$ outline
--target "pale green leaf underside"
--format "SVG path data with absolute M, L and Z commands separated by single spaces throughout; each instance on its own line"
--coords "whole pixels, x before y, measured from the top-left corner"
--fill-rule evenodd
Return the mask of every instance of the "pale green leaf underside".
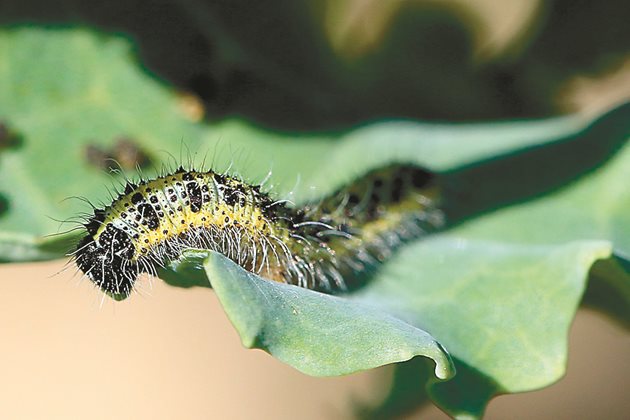
M 444 346 L 454 358 L 458 374 L 447 382 L 428 379 L 428 394 L 449 414 L 480 416 L 490 398 L 499 393 L 520 392 L 540 388 L 556 381 L 563 375 L 566 363 L 568 330 L 585 288 L 589 269 L 595 261 L 611 257 L 611 245 L 604 241 L 582 241 L 559 245 L 519 245 L 477 240 L 467 240 L 452 234 L 441 234 L 409 245 L 381 268 L 375 279 L 365 287 L 349 295 L 334 297 L 292 286 L 267 281 L 249 273 L 219 254 L 210 254 L 205 263 L 207 275 L 227 314 L 239 333 L 245 346 L 264 349 L 279 359 L 306 373 L 318 376 L 343 374 L 404 360 L 420 354 L 436 361 L 435 376 L 448 379 L 454 371 L 449 358 L 442 350 Z M 205 253 L 191 254 L 193 259 L 204 259 Z M 182 269 L 183 277 L 189 273 Z
M 407 247 L 382 269 L 377 280 L 353 295 L 351 299 L 374 304 L 429 332 L 448 349 L 455 360 L 458 373 L 452 381 L 430 385 L 429 392 L 435 402 L 451 414 L 462 413 L 480 415 L 489 399 L 496 393 L 520 392 L 540 388 L 556 381 L 565 373 L 568 331 L 586 284 L 589 269 L 596 260 L 610 257 L 611 245 L 604 241 L 584 241 L 552 246 L 512 245 L 505 243 L 465 239 L 454 233 L 438 235 Z
M 457 232 L 467 238 L 497 240 L 514 243 L 549 244 L 558 244 L 577 239 L 609 239 L 614 245 L 616 252 L 623 256 L 630 256 L 630 189 L 628 185 L 630 178 L 630 143 L 627 142 L 605 166 L 600 167 L 580 180 L 554 193 L 521 204 L 498 210 L 480 217 L 460 227 Z
M 211 253 L 205 263 L 206 271 L 214 289 L 230 319 L 238 331 L 245 346 L 264 349 L 279 359 L 308 374 L 318 376 L 341 375 L 407 360 L 419 355 L 431 358 L 436 362 L 435 375 L 441 379 L 448 379 L 455 374 L 451 359 L 446 352 L 428 333 L 382 311 L 358 302 L 313 291 L 295 286 L 267 281 L 245 270 L 221 255 Z

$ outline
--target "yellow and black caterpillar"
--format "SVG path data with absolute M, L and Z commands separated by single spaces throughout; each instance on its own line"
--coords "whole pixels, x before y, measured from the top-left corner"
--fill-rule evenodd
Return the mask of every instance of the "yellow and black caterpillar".
M 123 192 L 109 205 L 102 209 L 95 209 L 84 225 L 87 231 L 73 255 L 80 270 L 106 293 L 117 299 L 128 298 L 140 273 L 156 275 L 158 268 L 179 257 L 186 249 L 207 249 L 219 252 L 246 269 L 268 279 L 323 291 L 343 290 L 348 280 L 360 275 L 365 269 L 385 260 L 401 241 L 417 237 L 444 224 L 443 214 L 439 207 L 439 188 L 427 172 L 411 166 L 396 166 L 375 171 L 319 202 L 296 208 L 289 207 L 286 201 L 275 201 L 258 186 L 251 186 L 235 178 L 214 172 L 187 171 L 180 167 L 175 173 L 134 184 L 128 182 Z

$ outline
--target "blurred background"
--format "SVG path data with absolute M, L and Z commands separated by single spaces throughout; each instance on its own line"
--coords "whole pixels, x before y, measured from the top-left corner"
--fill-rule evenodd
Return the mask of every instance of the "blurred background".
M 208 120 L 230 115 L 244 116 L 266 126 L 296 130 L 330 130 L 380 118 L 414 118 L 426 120 L 464 121 L 498 119 L 531 118 L 580 111 L 594 112 L 630 97 L 629 71 L 630 29 L 627 24 L 630 8 L 626 1 L 556 0 L 543 2 L 534 0 L 478 0 L 471 2 L 456 0 L 278 0 L 261 3 L 244 0 L 106 1 L 63 0 L 52 6 L 44 0 L 3 0 L 0 4 L 0 22 L 6 25 L 29 24 L 88 26 L 106 33 L 123 33 L 136 42 L 143 66 L 148 72 L 204 101 Z
M 289 131 L 337 130 L 382 118 L 408 118 L 438 121 L 480 121 L 533 118 L 570 113 L 594 114 L 630 98 L 630 4 L 621 0 L 605 2 L 578 0 L 447 1 L 395 0 L 280 0 L 266 3 L 241 0 L 120 1 L 100 2 L 63 1 L 59 2 L 1 0 L 0 26 L 51 25 L 92 27 L 105 34 L 122 33 L 134 40 L 144 71 L 180 92 L 191 108 L 191 118 L 213 120 L 238 115 L 265 127 Z M 261 352 L 244 349 L 212 292 L 206 289 L 176 289 L 157 281 L 150 296 L 117 304 L 107 301 L 101 306 L 100 295 L 74 274 L 74 268 L 52 277 L 65 262 L 0 265 L 0 418 L 112 418 L 193 419 L 216 418 L 333 419 L 350 417 L 357 406 L 375 404 L 387 389 L 390 367 L 341 378 L 308 378 Z M 525 394 L 500 397 L 490 404 L 487 418 L 627 418 L 630 411 L 626 390 L 630 384 L 630 338 L 626 331 L 589 311 L 579 313 L 570 337 L 569 370 L 566 378 L 552 388 Z M 446 418 L 436 408 L 409 413 L 409 418 Z

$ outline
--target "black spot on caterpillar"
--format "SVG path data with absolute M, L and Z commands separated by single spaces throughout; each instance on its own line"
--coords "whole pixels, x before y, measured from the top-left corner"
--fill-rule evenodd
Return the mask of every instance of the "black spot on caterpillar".
M 135 184 L 128 183 L 121 194 L 109 205 L 102 209 L 96 209 L 84 225 L 87 233 L 72 254 L 80 270 L 106 293 L 116 299 L 128 298 L 140 273 L 156 275 L 157 269 L 180 257 L 183 251 L 192 248 L 217 251 L 246 269 L 267 279 L 328 292 L 344 289 L 347 283 L 369 268 L 388 258 L 394 249 L 402 242 L 443 226 L 444 218 L 439 206 L 439 187 L 428 172 L 410 166 L 397 166 L 374 171 L 352 184 L 340 189 L 326 199 L 297 208 L 289 207 L 285 200 L 275 201 L 258 186 L 253 186 L 230 176 L 213 172 L 186 171 L 181 167 L 173 173 Z

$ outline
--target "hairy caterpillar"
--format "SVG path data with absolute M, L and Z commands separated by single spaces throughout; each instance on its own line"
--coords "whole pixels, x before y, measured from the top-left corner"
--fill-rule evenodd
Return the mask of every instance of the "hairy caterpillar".
M 275 201 L 258 186 L 251 186 L 233 177 L 211 171 L 202 172 L 180 168 L 173 173 L 135 184 L 128 182 L 123 192 L 109 205 L 102 209 L 96 209 L 84 225 L 87 233 L 72 254 L 80 270 L 106 293 L 116 299 L 128 298 L 140 273 L 157 275 L 157 268 L 181 256 L 182 251 L 192 248 L 208 249 L 220 252 L 246 269 L 268 279 L 324 291 L 343 289 L 347 283 L 370 267 L 385 259 L 401 241 L 420 236 L 425 232 L 443 226 L 443 214 L 439 208 L 439 188 L 427 172 L 411 166 L 396 166 L 371 172 L 360 180 L 339 190 L 324 200 L 298 208 L 288 207 L 286 201 Z

